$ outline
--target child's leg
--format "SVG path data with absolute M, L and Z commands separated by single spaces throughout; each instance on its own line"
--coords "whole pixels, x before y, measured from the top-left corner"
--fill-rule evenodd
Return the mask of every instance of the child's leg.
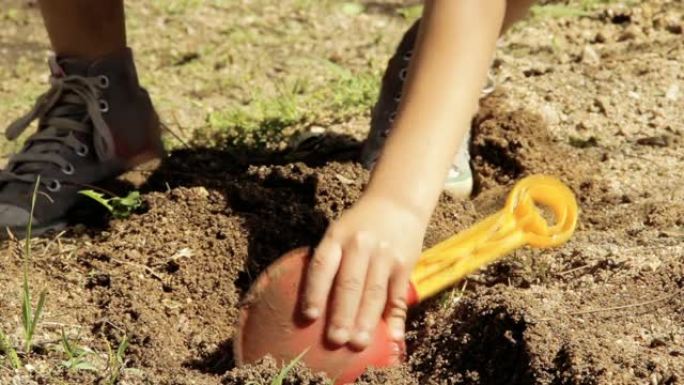
M 123 0 L 40 0 L 39 4 L 53 49 L 58 56 L 73 56 L 85 58 L 95 58 L 103 56 L 109 53 L 120 51 L 126 47 L 126 38 Z
M 371 129 L 361 155 L 361 162 L 368 168 L 372 168 L 380 154 L 385 141 L 391 130 L 402 95 L 403 86 L 419 27 L 419 20 L 404 35 L 394 55 L 390 60 L 384 75 L 379 99 L 373 110 L 371 120 Z M 463 145 L 456 157 L 444 186 L 445 190 L 459 197 L 467 197 L 472 190 L 473 180 L 469 163 L 468 140 L 464 140 Z M 535 0 L 508 0 L 505 20 L 502 29 L 502 34 L 516 22 L 524 17 Z M 492 92 L 494 88 L 492 79 L 491 84 L 484 85 L 482 94 L 484 96 Z
M 50 61 L 51 76 L 49 89 L 26 115 L 13 122 L 5 132 L 8 139 L 13 140 L 29 127 L 32 121 L 39 120 L 38 131 L 29 137 L 21 151 L 10 158 L 6 167 L 0 171 L 0 238 L 8 227 L 17 235 L 23 235 L 29 222 L 30 198 L 40 175 L 40 188 L 33 217 L 33 234 L 64 227 L 69 212 L 79 201 L 79 192 L 117 175 L 138 163 L 161 153 L 159 121 L 147 93 L 139 84 L 131 50 L 126 47 L 123 0 L 39 0 L 46 26 L 56 54 Z

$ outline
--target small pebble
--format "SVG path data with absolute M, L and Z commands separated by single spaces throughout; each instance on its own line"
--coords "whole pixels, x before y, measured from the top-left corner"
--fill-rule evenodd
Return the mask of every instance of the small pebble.
M 677 101 L 679 97 L 679 94 L 680 88 L 678 84 L 672 84 L 667 90 L 665 94 L 665 98 L 668 100 L 673 101 Z
M 582 63 L 595 66 L 599 64 L 601 60 L 599 55 L 592 47 L 587 45 L 588 46 L 585 46 L 582 52 Z
M 550 125 L 556 125 L 560 123 L 560 114 L 555 108 L 548 104 L 546 104 L 541 107 L 540 112 L 546 123 Z

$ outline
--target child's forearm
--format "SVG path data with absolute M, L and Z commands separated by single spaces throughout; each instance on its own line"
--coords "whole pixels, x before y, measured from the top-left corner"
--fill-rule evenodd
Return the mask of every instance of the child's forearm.
M 397 119 L 372 176 L 366 194 L 382 197 L 412 210 L 426 222 L 434 208 L 449 167 L 477 109 L 481 88 L 484 84 L 498 36 L 501 29 L 506 7 L 506 0 L 427 0 L 422 23 Z

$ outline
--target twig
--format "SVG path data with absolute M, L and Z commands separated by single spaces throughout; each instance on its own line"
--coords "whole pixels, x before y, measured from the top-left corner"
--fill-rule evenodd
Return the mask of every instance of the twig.
M 122 260 L 115 258 L 111 258 L 112 261 L 131 266 L 136 267 L 137 267 L 144 270 L 150 274 L 155 278 L 162 282 L 165 282 L 164 278 L 156 272 L 151 268 L 147 266 L 138 263 L 127 261 Z
M 169 126 L 162 122 L 161 124 L 162 128 L 168 132 L 177 140 L 183 145 L 186 150 L 191 148 L 189 144 L 178 134 L 173 130 Z M 174 119 L 176 123 L 179 127 L 181 127 L 175 114 L 173 114 Z
M 565 275 L 573 273 L 590 267 L 589 265 L 585 264 L 574 268 L 559 272 L 558 274 L 561 275 Z
M 678 292 L 652 300 L 643 302 L 625 305 L 620 306 L 616 306 L 603 308 L 591 309 L 567 313 L 570 315 L 581 315 L 595 313 L 600 312 L 620 310 L 631 308 L 640 307 L 650 305 L 661 302 L 667 301 L 679 294 L 679 290 Z

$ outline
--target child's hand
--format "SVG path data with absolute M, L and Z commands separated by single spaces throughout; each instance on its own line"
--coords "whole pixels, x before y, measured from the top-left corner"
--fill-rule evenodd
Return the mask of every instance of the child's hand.
M 385 198 L 366 195 L 329 227 L 324 237 L 315 252 L 309 268 L 303 300 L 303 311 L 306 318 L 315 319 L 320 317 L 328 302 L 329 294 L 332 294 L 326 333 L 329 341 L 340 345 L 349 343 L 356 348 L 362 349 L 368 346 L 373 339 L 375 329 L 384 313 L 388 323 L 392 339 L 398 341 L 403 340 L 407 306 L 406 297 L 410 275 L 420 253 L 426 226 L 426 222 L 409 209 Z

